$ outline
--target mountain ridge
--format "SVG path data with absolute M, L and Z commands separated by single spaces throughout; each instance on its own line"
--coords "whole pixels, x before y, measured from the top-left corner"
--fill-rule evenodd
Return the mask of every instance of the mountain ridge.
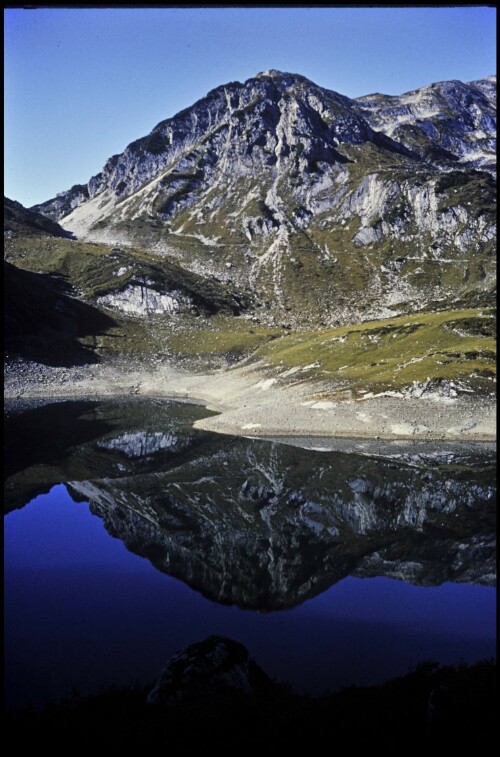
M 330 94 L 346 103 L 363 103 L 371 101 L 376 98 L 382 98 L 393 101 L 406 99 L 410 96 L 417 96 L 432 88 L 437 89 L 452 85 L 456 87 L 481 89 L 480 85 L 496 83 L 496 76 L 490 76 L 464 84 L 458 80 L 447 80 L 435 83 L 406 92 L 401 95 L 387 95 L 380 93 L 374 93 L 354 98 L 349 98 L 335 91 L 319 87 L 306 77 L 299 74 L 293 74 L 272 69 L 257 74 L 247 80 L 243 84 L 238 81 L 230 82 L 216 87 L 209 91 L 204 97 L 200 98 L 191 106 L 183 109 L 173 116 L 159 122 L 146 137 L 135 139 L 127 146 L 123 152 L 130 148 L 143 142 L 154 133 L 159 131 L 168 124 L 184 116 L 192 110 L 208 102 L 222 92 L 226 92 L 227 88 L 234 87 L 242 89 L 253 82 L 265 79 L 277 80 L 281 79 L 283 83 L 297 82 L 306 83 L 315 89 L 321 90 Z M 30 209 L 43 213 L 42 207 L 47 213 L 56 214 L 49 205 L 54 200 L 49 200 L 35 205 Z M 116 153 L 106 163 L 113 163 L 124 153 Z M 86 185 L 74 185 L 68 192 L 81 189 Z M 89 179 L 89 184 L 96 180 L 99 173 Z M 63 197 L 67 192 L 61 192 L 55 197 Z M 65 217 L 60 214 L 58 218 Z
M 239 288 L 251 287 L 262 306 L 258 317 L 269 323 L 289 322 L 292 327 L 330 325 L 390 316 L 423 308 L 436 301 L 448 302 L 458 294 L 490 287 L 494 279 L 492 262 L 495 228 L 492 165 L 495 118 L 492 79 L 466 84 L 453 81 L 434 84 L 399 96 L 372 95 L 354 100 L 316 85 L 300 75 L 272 71 L 259 74 L 243 83 L 234 82 L 217 87 L 190 107 L 156 125 L 148 135 L 129 144 L 121 154 L 112 156 L 83 190 L 80 185 L 32 209 L 56 219 L 82 239 L 96 243 L 143 246 L 160 256 L 174 257 L 186 269 Z M 311 294 L 319 288 L 320 298 Z

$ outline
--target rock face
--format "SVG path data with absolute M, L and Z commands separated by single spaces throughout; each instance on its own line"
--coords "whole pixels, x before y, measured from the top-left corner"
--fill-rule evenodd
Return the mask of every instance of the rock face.
M 391 96 L 375 94 L 356 99 L 362 111 L 373 127 L 401 143 L 424 158 L 445 163 L 451 159 L 470 167 L 494 170 L 496 161 L 496 77 L 492 76 L 466 84 L 459 81 L 440 82 L 399 96 Z
M 50 213 L 45 212 L 45 203 L 38 206 L 34 206 L 33 210 L 39 207 L 41 212 L 50 217 L 57 218 L 61 218 L 71 213 L 79 205 L 89 199 L 88 186 L 78 184 L 73 186 L 68 190 L 57 195 L 51 201 L 51 206 Z
M 192 302 L 180 292 L 174 290 L 168 293 L 160 293 L 152 286 L 152 282 L 147 280 L 139 285 L 129 285 L 120 291 L 107 294 L 97 298 L 98 305 L 110 308 L 116 308 L 126 313 L 131 313 L 139 315 L 160 314 L 164 313 L 173 314 L 183 310 L 188 311 L 192 306 Z
M 258 694 L 272 686 L 272 681 L 250 656 L 245 646 L 228 638 L 217 636 L 211 636 L 203 641 L 189 646 L 172 657 L 156 684 L 147 697 L 147 703 L 155 705 L 172 705 L 186 699 L 206 699 L 217 694 L 235 692 L 245 695 Z
M 447 304 L 471 292 L 484 291 L 493 284 L 494 215 L 495 77 L 465 84 L 457 81 L 442 82 L 396 97 L 375 94 L 353 100 L 319 86 L 299 75 L 269 70 L 243 83 L 234 82 L 218 87 L 188 109 L 157 125 L 149 135 L 130 144 L 122 154 L 113 156 L 85 188 L 74 188 L 35 208 L 86 240 L 146 246 L 160 255 L 174 256 L 185 268 L 243 287 L 250 285 L 261 304 L 263 320 L 286 317 L 294 323 L 344 322 L 406 312 L 436 301 Z

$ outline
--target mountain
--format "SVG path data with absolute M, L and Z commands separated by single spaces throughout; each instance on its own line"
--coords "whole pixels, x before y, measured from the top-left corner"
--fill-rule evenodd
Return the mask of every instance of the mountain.
M 494 285 L 495 186 L 493 177 L 496 81 L 494 77 L 466 84 L 456 81 L 438 83 L 397 97 L 372 94 L 355 100 L 323 88 L 299 75 L 269 70 L 243 83 L 233 82 L 217 88 L 189 108 L 157 125 L 147 136 L 131 143 L 124 152 L 109 159 L 101 172 L 90 179 L 86 188 L 76 187 L 34 208 L 86 241 L 146 247 L 160 257 L 173 258 L 190 271 L 215 278 L 238 289 L 252 288 L 257 317 L 268 324 L 285 321 L 293 326 L 332 325 L 395 315 L 436 305 L 443 308 L 473 293 L 477 300 Z
M 169 360 L 197 370 L 233 366 L 243 360 L 258 363 L 278 383 L 321 382 L 320 397 L 344 392 L 419 391 L 424 388 L 492 394 L 495 373 L 495 293 L 496 289 L 494 141 L 496 79 L 492 77 L 473 82 L 441 82 L 398 96 L 374 94 L 352 99 L 319 86 L 300 75 L 267 70 L 243 83 L 233 82 L 221 86 L 109 159 L 100 174 L 23 213 L 38 224 L 57 223 L 76 238 L 55 237 L 47 225 L 45 234 L 6 232 L 6 260 L 15 267 L 65 283 L 67 294 L 111 318 L 107 326 L 76 337 L 98 360 L 109 363 L 117 356 L 132 364 Z M 14 354 L 29 356 L 34 340 L 23 346 L 18 339 Z M 43 349 L 35 357 L 43 362 Z

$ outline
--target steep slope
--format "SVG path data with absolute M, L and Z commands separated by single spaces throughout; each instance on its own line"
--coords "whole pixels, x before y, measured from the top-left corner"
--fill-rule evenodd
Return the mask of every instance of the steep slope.
M 19 235 L 47 235 L 66 238 L 71 237 L 71 233 L 64 230 L 61 226 L 40 213 L 26 209 L 22 204 L 4 197 L 4 235 L 8 238 Z
M 47 365 L 77 365 L 97 362 L 99 358 L 92 348 L 99 336 L 113 329 L 116 325 L 113 319 L 95 307 L 69 296 L 59 280 L 47 274 L 22 270 L 4 261 L 4 321 L 5 333 L 4 350 L 8 360 L 19 357 L 40 362 Z
M 318 86 L 300 75 L 267 71 L 241 84 L 237 81 L 217 88 L 190 108 L 157 125 L 149 135 L 130 144 L 121 155 L 110 157 L 102 172 L 89 181 L 86 194 L 72 190 L 36 207 L 83 239 L 146 247 L 160 256 L 173 257 L 191 271 L 216 278 L 240 289 L 250 286 L 255 293 L 256 313 L 266 323 L 285 322 L 292 326 L 347 323 L 433 307 L 442 307 L 491 290 L 494 285 L 494 181 L 490 172 L 476 169 L 490 167 L 494 142 L 493 78 L 471 83 L 443 82 L 397 98 L 378 95 L 353 100 Z

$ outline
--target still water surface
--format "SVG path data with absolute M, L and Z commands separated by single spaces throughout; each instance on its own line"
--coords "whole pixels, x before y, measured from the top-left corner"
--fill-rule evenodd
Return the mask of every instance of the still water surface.
M 430 658 L 445 663 L 476 660 L 495 655 L 495 460 L 491 446 L 385 444 L 384 455 L 304 449 L 279 442 L 228 437 L 192 430 L 191 423 L 208 412 L 197 406 L 170 402 L 132 401 L 58 403 L 7 414 L 5 552 L 5 645 L 7 706 L 18 706 L 67 696 L 73 689 L 90 693 L 102 687 L 154 680 L 169 657 L 180 648 L 216 632 L 241 641 L 269 674 L 303 691 L 322 693 L 355 683 L 361 685 L 382 681 Z

